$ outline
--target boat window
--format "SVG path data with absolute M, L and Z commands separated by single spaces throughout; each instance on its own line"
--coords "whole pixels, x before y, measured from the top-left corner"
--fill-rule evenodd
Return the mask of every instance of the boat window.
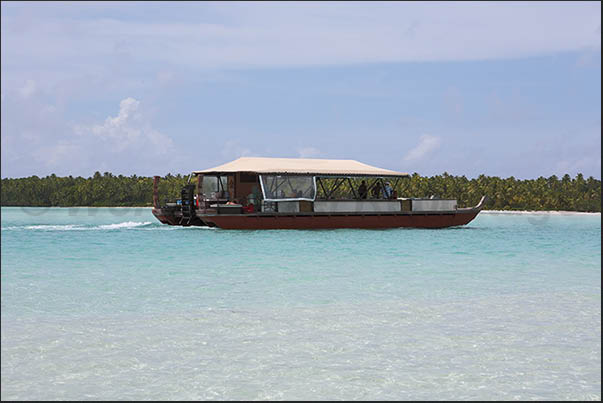
M 314 200 L 316 192 L 315 182 L 313 176 L 281 175 L 260 175 L 263 195 L 265 200 Z
M 220 183 L 219 190 L 222 191 L 228 191 L 228 177 L 226 176 L 219 176 Z
M 227 176 L 221 176 L 219 177 L 215 176 L 203 176 L 202 191 L 204 198 L 212 199 L 221 198 L 225 198 L 223 191 L 228 191 Z
M 211 198 L 212 194 L 215 195 L 218 190 L 218 182 L 217 177 L 213 176 L 204 176 L 203 179 L 202 185 L 202 189 L 203 195 L 207 198 Z

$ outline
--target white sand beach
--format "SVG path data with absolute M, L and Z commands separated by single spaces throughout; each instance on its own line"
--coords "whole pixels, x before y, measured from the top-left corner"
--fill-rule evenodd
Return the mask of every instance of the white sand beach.
M 542 215 L 548 215 L 546 214 L 559 215 L 601 215 L 601 212 L 587 212 L 565 211 L 524 211 L 502 210 L 482 210 L 479 214 L 519 214 Z

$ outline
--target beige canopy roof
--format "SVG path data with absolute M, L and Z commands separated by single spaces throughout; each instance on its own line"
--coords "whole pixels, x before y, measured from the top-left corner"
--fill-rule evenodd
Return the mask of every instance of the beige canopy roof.
M 382 177 L 389 176 L 397 177 L 408 176 L 408 174 L 374 167 L 354 160 L 305 159 L 299 158 L 273 158 L 241 157 L 241 158 L 213 168 L 199 171 L 193 171 L 193 174 L 216 174 L 240 172 L 249 172 L 261 174 L 294 174 L 344 176 L 378 176 Z

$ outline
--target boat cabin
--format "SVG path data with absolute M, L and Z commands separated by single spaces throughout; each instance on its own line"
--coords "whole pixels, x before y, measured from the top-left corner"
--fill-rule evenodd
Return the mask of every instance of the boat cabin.
M 412 210 L 412 199 L 400 197 L 404 187 L 402 181 L 410 176 L 406 173 L 393 171 L 375 167 L 352 160 L 301 159 L 285 158 L 261 158 L 243 157 L 236 160 L 214 168 L 193 172 L 195 187 L 195 207 L 204 212 L 210 212 L 235 214 L 250 213 L 318 213 L 341 212 L 395 212 Z M 455 210 L 456 200 L 434 200 L 421 203 L 419 199 L 415 199 L 416 208 Z

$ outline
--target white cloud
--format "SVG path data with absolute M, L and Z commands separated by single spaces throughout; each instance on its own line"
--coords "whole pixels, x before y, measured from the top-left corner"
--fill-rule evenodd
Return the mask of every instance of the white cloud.
M 419 140 L 420 140 L 418 145 L 412 149 L 405 155 L 404 160 L 406 162 L 411 162 L 418 161 L 422 159 L 435 150 L 439 147 L 441 143 L 441 139 L 436 136 L 426 135 L 422 135 Z
M 120 101 L 120 108 L 117 116 L 113 117 L 109 116 L 102 125 L 94 125 L 90 127 L 78 127 L 77 132 L 81 134 L 88 132 L 109 144 L 114 152 L 121 152 L 127 149 L 136 152 L 149 152 L 156 155 L 161 155 L 165 154 L 171 150 L 173 146 L 172 140 L 151 127 L 147 123 L 143 121 L 142 116 L 139 110 L 140 102 L 133 98 L 129 97 Z
M 125 173 L 150 174 L 154 171 L 174 168 L 174 161 L 178 159 L 174 152 L 174 144 L 170 137 L 153 128 L 145 116 L 141 107 L 141 102 L 128 96 L 120 102 L 119 110 L 116 116 L 108 116 L 102 124 L 80 125 L 72 125 L 71 133 L 64 133 L 58 142 L 46 141 L 31 151 L 32 156 L 45 170 L 50 169 L 59 173 L 63 172 L 71 174 L 84 172 L 84 175 L 99 171 L 108 170 L 115 173 Z
M 35 81 L 30 79 L 28 79 L 25 83 L 23 87 L 19 88 L 19 93 L 21 97 L 25 99 L 28 98 L 35 93 L 37 87 Z

